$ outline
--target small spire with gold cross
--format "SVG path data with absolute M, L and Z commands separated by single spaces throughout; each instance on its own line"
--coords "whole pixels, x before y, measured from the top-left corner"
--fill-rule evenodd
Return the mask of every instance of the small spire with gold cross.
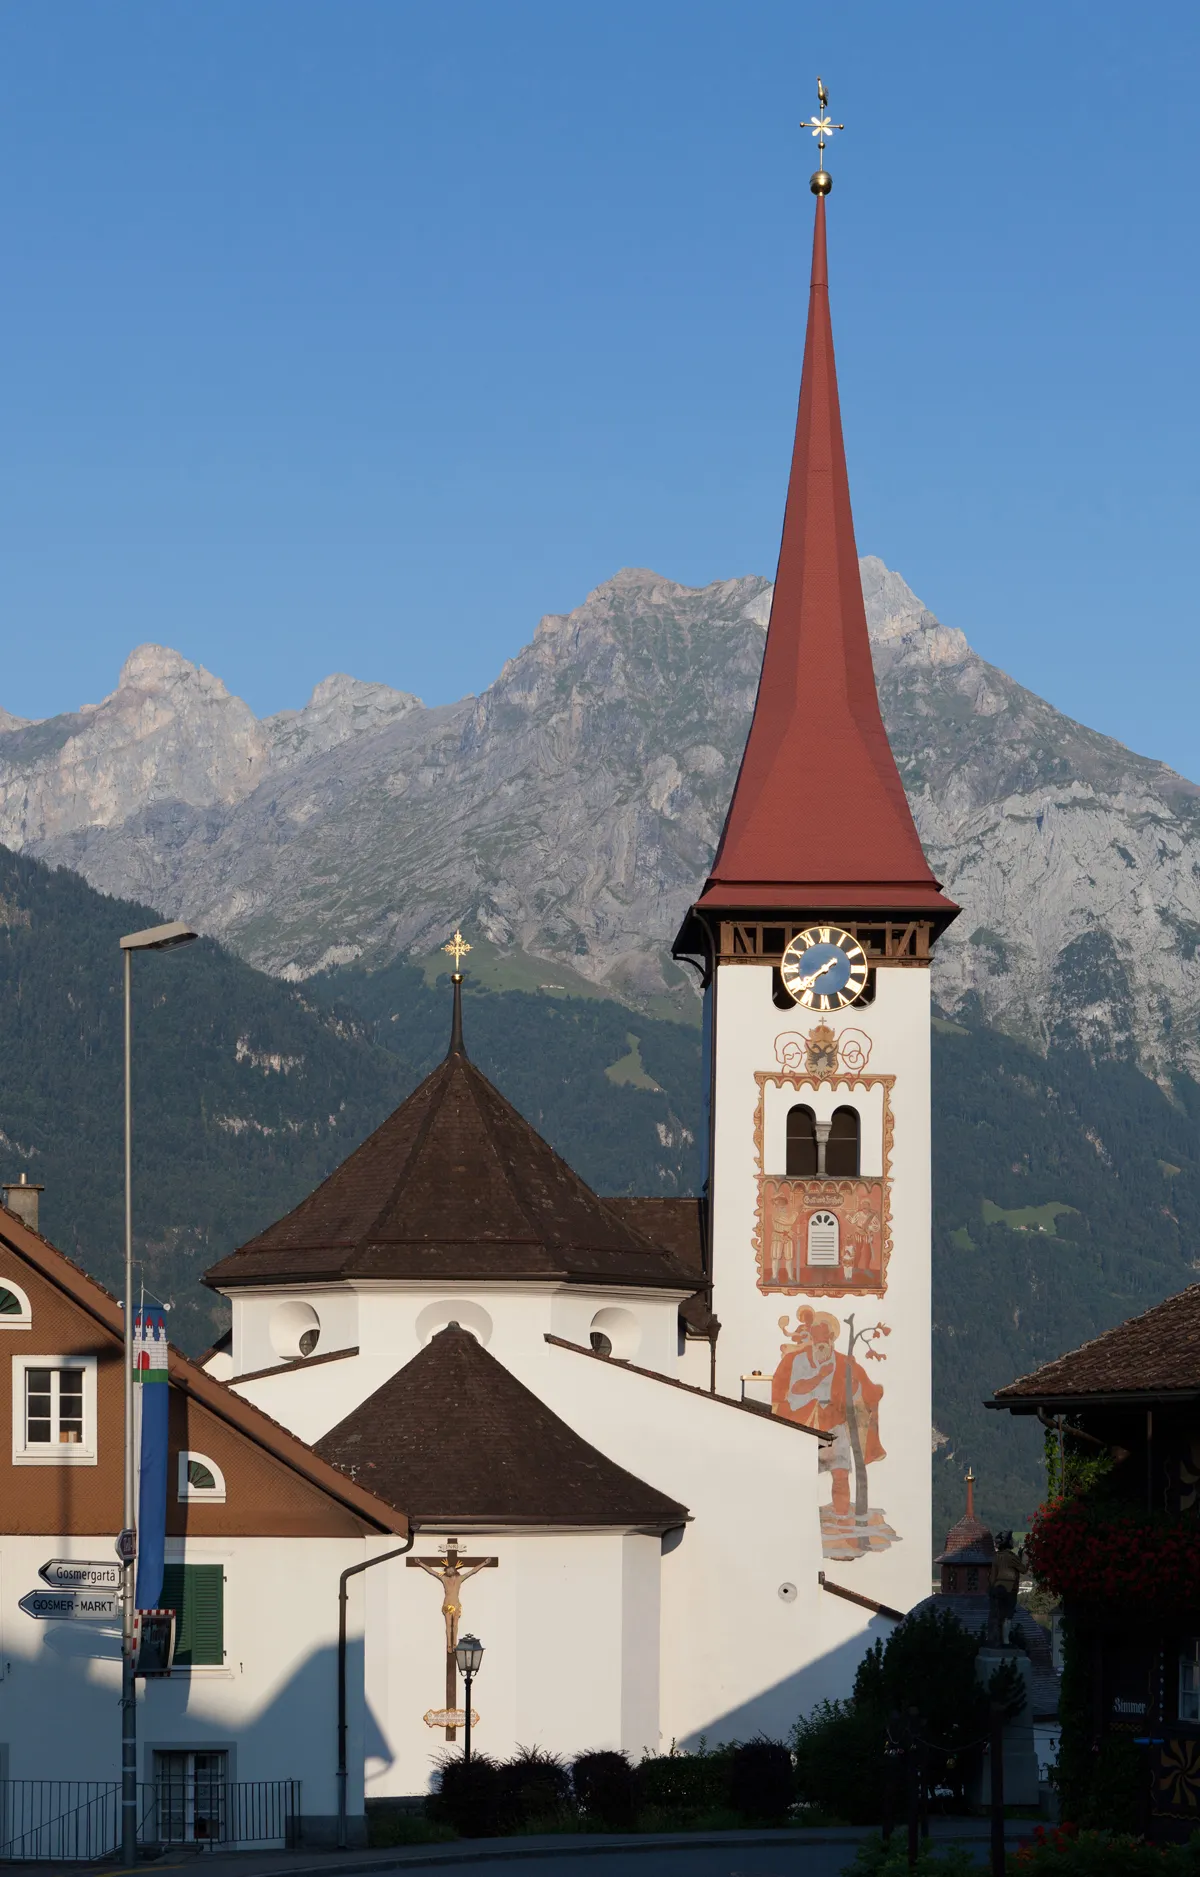
M 472 947 L 463 937 L 460 929 L 456 928 L 455 932 L 451 940 L 442 947 L 443 951 L 451 955 L 455 964 L 454 981 L 461 982 L 461 959 L 470 952 Z
M 810 188 L 814 194 L 825 195 L 829 193 L 833 180 L 824 167 L 824 153 L 828 139 L 833 133 L 845 129 L 844 124 L 832 122 L 828 112 L 828 94 L 822 79 L 818 75 L 817 84 L 819 106 L 818 111 L 801 127 L 810 129 L 818 144 L 819 167 L 810 180 Z
M 462 1025 L 462 994 L 463 974 L 461 970 L 461 961 L 472 949 L 457 926 L 452 939 L 442 947 L 443 951 L 451 955 L 454 961 L 455 969 L 451 976 L 453 995 L 452 1027 L 448 1056 L 465 1056 Z

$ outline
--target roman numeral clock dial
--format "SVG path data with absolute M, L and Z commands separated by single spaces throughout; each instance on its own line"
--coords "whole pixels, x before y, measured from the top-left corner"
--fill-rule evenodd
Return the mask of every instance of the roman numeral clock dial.
M 807 1009 L 826 1011 L 843 1008 L 857 1001 L 866 985 L 868 969 L 865 953 L 856 939 L 841 928 L 820 926 L 798 933 L 787 946 L 779 967 L 783 984 L 796 1004 Z

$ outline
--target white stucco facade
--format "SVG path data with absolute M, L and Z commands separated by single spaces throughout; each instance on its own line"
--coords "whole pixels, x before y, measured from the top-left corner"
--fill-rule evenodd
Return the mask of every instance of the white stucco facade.
M 339 1573 L 368 1555 L 364 1539 L 226 1537 L 167 1541 L 166 1563 L 217 1566 L 222 1570 L 224 1662 L 137 1682 L 138 1781 L 153 1783 L 158 1751 L 224 1752 L 229 1782 L 300 1781 L 300 1806 L 311 1836 L 331 1835 L 336 1812 L 335 1737 Z M 113 1558 L 113 1533 L 92 1535 L 5 1535 L 0 1541 L 0 1745 L 9 1779 L 112 1781 L 120 1769 L 120 1622 L 40 1621 L 19 1608 L 24 1594 L 44 1587 L 38 1569 L 51 1558 L 101 1560 Z M 363 1758 L 377 1743 L 364 1709 L 361 1626 L 352 1608 L 349 1632 L 350 1813 L 361 1814 Z
M 931 1390 L 930 1006 L 928 970 L 918 965 L 877 969 L 874 1001 L 823 1016 L 774 1004 L 770 963 L 717 964 L 710 1002 L 714 1032 L 711 1100 L 713 1308 L 723 1324 L 717 1347 L 717 1380 L 722 1392 L 736 1392 L 740 1378 L 759 1370 L 767 1380 L 792 1356 L 798 1313 L 804 1306 L 838 1321 L 835 1352 L 846 1353 L 848 1326 L 884 1325 L 889 1333 L 855 1349 L 855 1361 L 883 1395 L 877 1406 L 878 1439 L 886 1453 L 867 1466 L 871 1503 L 895 1538 L 848 1556 L 855 1539 L 825 1553 L 830 1576 L 873 1599 L 905 1611 L 927 1592 L 929 1583 Z M 769 1200 L 760 1207 L 760 1181 L 785 1177 L 787 1110 L 802 1103 L 820 1123 L 830 1121 L 836 1107 L 854 1107 L 861 1125 L 860 1182 L 882 1214 L 875 1247 L 880 1268 L 850 1281 L 836 1268 L 817 1289 L 792 1281 L 785 1259 L 777 1259 L 760 1287 L 760 1257 L 771 1267 Z M 821 1025 L 842 1045 L 833 1064 L 812 1070 L 804 1048 Z M 830 1501 L 828 1478 L 820 1498 Z

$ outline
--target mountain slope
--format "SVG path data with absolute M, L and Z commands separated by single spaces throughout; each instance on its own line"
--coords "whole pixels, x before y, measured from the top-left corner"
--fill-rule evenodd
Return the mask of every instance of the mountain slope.
M 1169 1095 L 1133 1066 L 1051 1046 L 1046 1056 L 988 1030 L 938 1022 L 934 1037 L 934 1318 L 937 1528 L 961 1510 L 961 1475 L 971 1461 L 991 1516 L 1022 1524 L 1040 1492 L 1040 1431 L 983 1409 L 981 1395 L 1194 1279 L 1200 1233 L 1200 1086 L 1179 1076 Z M 443 1055 L 449 988 L 403 960 L 374 973 L 352 965 L 318 975 L 299 990 L 263 975 L 207 940 L 185 952 L 135 961 L 135 1212 L 138 1262 L 148 1285 L 174 1304 L 172 1332 L 186 1348 L 201 1348 L 223 1320 L 223 1306 L 195 1282 L 200 1270 L 296 1203 Z M 110 1285 L 118 1284 L 122 1222 L 120 934 L 157 918 L 147 907 L 102 898 L 76 877 L 0 851 L 0 1176 L 44 1182 L 43 1225 L 51 1238 Z M 465 1018 L 468 1047 L 488 1075 L 600 1192 L 686 1192 L 698 1186 L 702 1095 L 699 1031 L 603 1000 L 477 990 L 469 980 Z
M 407 694 L 336 678 L 321 686 L 305 711 L 259 722 L 211 676 L 157 647 L 133 654 L 111 699 L 73 716 L 0 732 L 0 839 L 75 868 L 104 890 L 143 896 L 202 925 L 267 970 L 295 978 L 354 958 L 373 968 L 407 954 L 428 955 L 460 918 L 503 953 L 548 962 L 554 975 L 642 1005 L 663 996 L 694 1017 L 694 993 L 669 958 L 670 937 L 709 863 L 739 759 L 756 687 L 771 587 L 755 577 L 688 590 L 652 574 L 626 569 L 566 616 L 550 616 L 481 697 L 429 711 Z M 1177 1067 L 1200 1073 L 1200 790 L 1171 771 L 1068 719 L 972 653 L 961 633 L 941 625 L 881 561 L 865 559 L 861 570 L 885 716 L 925 846 L 964 914 L 940 946 L 933 979 L 942 1008 L 1035 1042 L 1082 1040 L 1093 1052 L 1129 1057 L 1163 1080 Z
M 300 1201 L 400 1101 L 446 1050 L 449 992 L 403 966 L 403 1035 L 371 1012 L 398 987 L 386 972 L 373 984 L 361 1018 L 327 986 L 323 1001 L 261 973 L 206 939 L 182 952 L 140 955 L 134 962 L 135 1219 L 139 1268 L 147 1283 L 175 1305 L 171 1333 L 187 1349 L 206 1345 L 225 1307 L 196 1283 L 201 1270 Z M 159 919 L 147 906 L 103 897 L 76 876 L 0 849 L 0 1177 L 43 1183 L 42 1225 L 54 1242 L 104 1282 L 119 1289 L 123 1226 L 121 957 L 117 939 Z M 569 1004 L 525 994 L 468 997 L 468 1041 L 477 1061 L 579 1170 L 604 1191 L 686 1192 L 700 1177 L 694 1139 L 666 1088 L 682 1087 L 693 1102 L 698 1082 L 699 1038 L 679 1024 L 637 1020 L 646 1087 L 605 1074 L 630 1054 L 630 1012 L 604 999 Z M 387 1050 L 373 1038 L 376 1027 L 387 1030 Z

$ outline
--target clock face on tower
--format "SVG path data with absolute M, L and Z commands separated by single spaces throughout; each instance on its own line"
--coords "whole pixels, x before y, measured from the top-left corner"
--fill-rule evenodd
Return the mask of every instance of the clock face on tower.
M 865 953 L 856 938 L 837 926 L 818 926 L 798 933 L 787 946 L 780 964 L 782 981 L 795 1003 L 805 1008 L 824 1011 L 843 1008 L 859 999 L 866 984 L 868 969 Z

